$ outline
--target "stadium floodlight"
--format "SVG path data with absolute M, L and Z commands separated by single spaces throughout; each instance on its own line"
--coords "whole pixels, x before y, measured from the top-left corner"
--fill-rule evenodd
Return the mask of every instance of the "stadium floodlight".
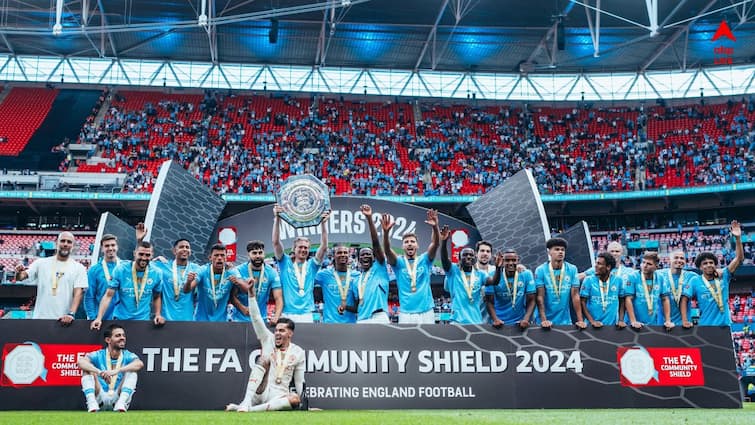
M 61 35 L 62 31 L 62 25 L 58 23 L 56 23 L 53 27 L 52 32 L 53 36 L 57 36 Z
M 347 7 L 351 5 L 351 0 L 341 0 L 341 3 L 342 7 Z
M 52 32 L 53 36 L 59 36 L 62 32 L 62 22 L 61 24 L 62 14 L 63 0 L 56 0 L 55 24 L 53 26 Z

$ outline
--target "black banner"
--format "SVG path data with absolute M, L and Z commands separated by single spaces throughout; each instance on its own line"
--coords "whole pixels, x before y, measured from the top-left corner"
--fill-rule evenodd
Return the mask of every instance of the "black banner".
M 647 328 L 638 332 L 611 328 L 581 331 L 565 327 L 548 331 L 536 328 L 522 332 L 510 326 L 498 331 L 488 326 L 426 325 L 422 326 L 298 324 L 293 340 L 307 352 L 307 389 L 311 407 L 330 409 L 485 408 L 580 408 L 741 407 L 741 395 L 735 368 L 729 328 L 705 327 L 667 332 L 658 328 Z M 145 322 L 126 322 L 127 346 L 145 362 L 131 408 L 146 409 L 216 410 L 241 399 L 258 344 L 249 324 L 172 322 L 158 329 Z M 101 333 L 91 332 L 83 320 L 66 329 L 54 321 L 35 320 L 21 321 L 0 321 L 2 353 L 0 388 L 0 410 L 63 410 L 84 409 L 84 401 L 74 366 L 76 353 L 85 350 L 88 344 L 102 344 Z

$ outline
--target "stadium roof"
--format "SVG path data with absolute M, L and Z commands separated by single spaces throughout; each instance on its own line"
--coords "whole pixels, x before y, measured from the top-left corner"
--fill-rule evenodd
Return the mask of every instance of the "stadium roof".
M 0 54 L 259 64 L 477 72 L 634 72 L 648 70 L 682 70 L 713 66 L 716 58 L 730 59 L 734 65 L 755 62 L 755 13 L 752 0 L 542 0 L 222 0 L 66 0 L 4 0 L 0 9 Z M 736 41 L 725 38 L 712 41 L 723 19 L 728 22 Z M 272 44 L 269 34 L 277 21 L 277 41 Z M 716 55 L 716 45 L 733 49 Z

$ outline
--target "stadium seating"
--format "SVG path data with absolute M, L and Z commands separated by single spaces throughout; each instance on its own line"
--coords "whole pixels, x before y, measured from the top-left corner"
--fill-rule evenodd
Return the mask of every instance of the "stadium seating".
M 111 160 L 105 165 L 78 164 L 78 171 L 130 172 L 129 191 L 150 191 L 161 160 L 178 159 L 201 180 L 220 192 L 266 193 L 290 174 L 309 172 L 326 179 L 338 194 L 480 194 L 492 187 L 525 166 L 532 169 L 542 193 L 567 193 L 677 187 L 749 181 L 755 172 L 748 132 L 754 117 L 747 104 L 691 105 L 679 107 L 653 107 L 643 112 L 635 108 L 562 108 L 540 107 L 523 110 L 504 105 L 481 106 L 364 102 L 319 98 L 316 107 L 310 99 L 268 96 L 191 95 L 125 91 L 115 96 L 103 121 L 84 128 L 81 136 L 100 145 L 99 155 Z M 420 121 L 413 121 L 418 110 Z
M 25 147 L 34 133 L 45 119 L 58 93 L 58 90 L 44 88 L 13 87 L 0 105 L 0 136 L 6 140 L 0 144 L 0 155 L 17 156 Z

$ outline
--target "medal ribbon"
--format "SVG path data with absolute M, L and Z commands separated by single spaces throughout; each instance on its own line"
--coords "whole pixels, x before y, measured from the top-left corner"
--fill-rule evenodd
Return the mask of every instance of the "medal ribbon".
M 682 291 L 682 287 L 684 280 L 684 270 L 681 271 L 678 281 L 678 284 L 675 288 L 672 273 L 670 268 L 668 274 L 669 284 L 671 288 L 672 294 L 677 304 L 679 303 Z
M 254 285 L 254 293 L 257 294 L 259 286 L 261 285 L 264 280 L 265 270 L 265 264 L 262 264 L 261 268 L 257 281 L 256 285 Z M 254 277 L 253 272 L 251 261 L 248 264 L 248 269 L 249 277 L 252 278 Z
M 607 293 L 609 288 L 610 276 L 609 274 L 609 280 L 608 278 L 606 282 L 601 281 L 598 277 L 599 282 L 599 286 L 602 308 L 603 306 L 603 310 L 605 313 L 607 306 Z
M 211 265 L 209 271 L 211 283 L 212 297 L 214 304 L 216 310 L 218 306 L 218 301 L 216 295 L 216 285 L 222 285 L 224 281 L 225 275 L 225 264 L 221 273 L 220 281 L 216 284 L 214 276 L 215 275 L 214 271 Z
M 556 280 L 553 267 L 551 263 L 549 263 L 549 269 L 551 281 L 552 286 L 558 297 L 561 297 L 561 292 L 563 280 L 565 272 L 565 268 L 563 264 L 559 270 L 560 272 L 559 276 L 558 281 Z
M 372 266 L 366 273 L 364 272 L 361 273 L 359 281 L 358 288 L 359 303 L 363 305 L 364 299 L 364 293 L 366 288 L 366 284 L 370 276 L 373 269 L 372 270 Z
M 179 278 L 180 276 L 180 281 L 185 282 L 186 277 L 188 270 L 189 263 L 188 262 L 182 274 L 179 276 L 177 263 L 174 259 L 172 266 L 173 283 L 175 299 L 178 300 L 180 295 Z
M 472 294 L 474 286 L 476 282 L 476 273 L 474 273 L 474 269 L 470 274 L 471 276 L 468 278 L 466 274 L 463 270 L 460 270 L 460 273 L 463 285 L 469 299 L 470 303 L 473 302 L 473 296 Z
M 416 277 L 417 269 L 416 260 L 412 263 L 407 257 L 406 261 L 407 271 L 410 277 L 411 285 L 411 290 L 412 292 L 416 292 Z
M 346 283 L 344 284 L 340 277 L 339 273 L 335 268 L 331 270 L 336 281 L 340 297 L 342 302 L 346 301 L 346 300 L 350 285 L 350 278 L 347 270 L 347 276 L 345 277 Z
M 293 263 L 295 276 L 298 283 L 299 290 L 300 294 L 304 294 L 306 276 L 307 274 L 307 264 L 305 261 L 300 268 L 295 262 Z
M 61 271 L 59 271 L 59 264 L 60 262 L 56 260 L 56 264 L 54 269 L 53 272 L 54 272 L 52 278 L 52 295 L 56 297 L 58 285 L 59 279 L 62 275 Z M 64 269 L 67 264 L 67 262 L 63 262 L 63 267 Z
M 123 351 L 119 352 L 119 354 L 116 363 L 114 367 L 112 363 L 112 358 L 109 352 L 106 351 L 107 360 L 106 365 L 108 371 L 112 371 L 120 368 L 122 364 L 123 360 Z M 110 375 L 108 379 L 109 394 L 114 394 L 115 390 L 115 385 L 117 381 L 117 375 Z
M 707 289 L 711 294 L 719 308 L 722 313 L 724 310 L 722 295 L 722 289 L 720 279 L 714 278 L 714 287 L 712 287 L 709 281 L 705 277 L 701 275 L 702 280 Z
M 509 278 L 504 275 L 504 281 L 506 285 L 510 298 L 511 296 L 511 300 L 512 308 L 515 304 L 515 301 L 517 296 L 518 286 L 518 271 L 515 271 L 513 285 L 513 290 L 511 285 L 509 285 L 508 279 Z
M 132 264 L 132 280 L 134 288 L 134 293 L 136 305 L 138 307 L 139 302 L 145 290 L 149 271 L 149 266 L 146 267 L 143 275 L 140 281 L 137 276 L 136 265 L 135 260 Z
M 275 352 L 277 356 L 276 361 L 275 369 L 276 383 L 279 384 L 282 382 L 282 378 L 285 371 L 285 365 L 286 353 L 278 348 Z
M 106 263 L 104 256 L 101 264 L 106 280 L 106 282 L 110 282 L 112 278 L 112 277 L 109 270 L 107 266 L 107 261 Z M 116 257 L 116 263 L 115 261 L 116 267 L 119 263 L 119 261 Z
M 649 281 L 644 279 L 643 275 L 643 282 L 642 286 L 644 295 L 646 302 L 649 315 L 653 316 L 655 300 L 650 297 L 653 293 L 655 285 L 655 274 L 652 280 Z M 648 290 L 648 281 L 650 284 Z

